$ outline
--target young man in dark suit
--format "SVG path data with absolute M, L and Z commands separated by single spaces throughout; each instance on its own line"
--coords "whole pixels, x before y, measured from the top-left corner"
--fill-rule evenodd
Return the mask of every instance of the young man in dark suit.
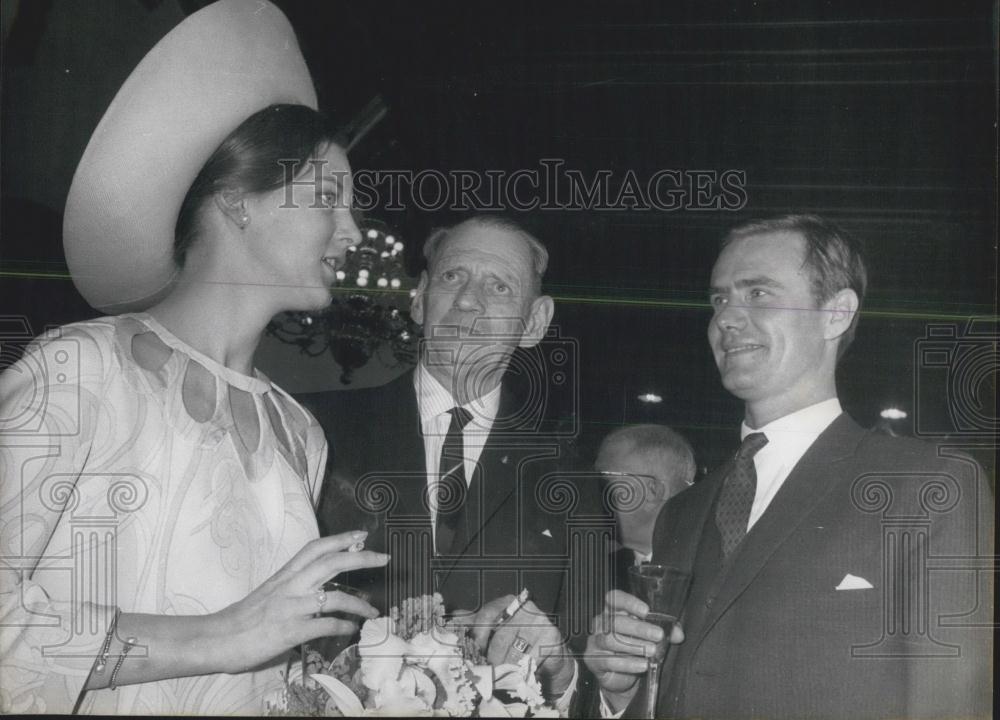
M 418 367 L 383 387 L 302 397 L 328 434 L 334 465 L 322 493 L 318 514 L 324 533 L 359 527 L 370 530 L 366 548 L 390 553 L 393 559 L 384 571 L 354 574 L 344 580 L 371 592 L 375 606 L 385 609 L 410 596 L 440 591 L 448 608 L 479 612 L 479 623 L 493 623 L 514 594 L 527 587 L 532 597 L 516 618 L 529 626 L 508 638 L 510 661 L 524 651 L 537 655 L 550 696 L 563 694 L 577 668 L 564 649 L 563 639 L 576 635 L 582 642 L 597 602 L 581 606 L 571 575 L 571 519 L 592 505 L 582 488 L 559 476 L 567 458 L 546 414 L 546 378 L 534 371 L 538 365 L 517 361 L 516 349 L 530 350 L 546 337 L 553 311 L 553 300 L 540 292 L 548 254 L 540 242 L 513 222 L 496 217 L 476 216 L 454 227 L 434 233 L 425 244 L 426 267 L 412 303 L 412 317 L 424 327 Z M 611 518 L 602 532 L 611 537 Z
M 657 523 L 652 560 L 692 572 L 690 593 L 669 640 L 675 644 L 664 665 L 655 712 L 662 717 L 873 718 L 990 716 L 991 677 L 989 657 L 992 590 L 987 561 L 992 553 L 992 498 L 988 480 L 974 461 L 914 440 L 865 431 L 840 409 L 835 386 L 836 362 L 850 341 L 866 286 L 865 268 L 853 241 L 835 226 L 815 216 L 789 216 L 741 226 L 728 234 L 712 273 L 709 339 L 725 388 L 746 402 L 741 447 L 734 460 L 667 503 Z M 645 712 L 645 658 L 663 631 L 642 620 L 649 608 L 633 596 L 613 591 L 589 641 L 586 662 L 600 683 L 603 716 L 642 716 Z

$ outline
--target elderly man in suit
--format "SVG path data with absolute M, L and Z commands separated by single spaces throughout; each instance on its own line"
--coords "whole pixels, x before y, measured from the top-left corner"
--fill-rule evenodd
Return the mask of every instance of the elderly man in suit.
M 571 632 L 567 520 L 578 498 L 572 485 L 559 482 L 559 470 L 565 459 L 555 434 L 548 433 L 544 394 L 538 394 L 543 377 L 531 377 L 532 363 L 511 363 L 516 349 L 530 349 L 544 339 L 553 313 L 553 300 L 540 292 L 548 256 L 543 244 L 515 223 L 496 216 L 475 216 L 454 227 L 433 233 L 424 246 L 427 264 L 412 302 L 412 317 L 424 327 L 417 369 L 380 388 L 302 397 L 328 434 L 334 463 L 321 497 L 318 515 L 324 533 L 362 526 L 370 531 L 367 546 L 393 555 L 385 571 L 355 573 L 345 581 L 368 591 L 383 610 L 407 597 L 439 591 L 448 608 L 478 612 L 477 623 L 488 627 L 523 587 L 532 595 L 517 617 L 518 623 L 532 625 L 507 638 L 509 661 L 522 652 L 537 654 L 550 694 L 560 695 L 576 671 L 561 642 Z M 575 622 L 582 642 L 592 610 Z M 499 660 L 495 646 L 491 644 L 490 659 Z
M 866 432 L 841 410 L 835 386 L 835 367 L 853 332 L 866 283 L 865 267 L 852 240 L 829 222 L 814 216 L 787 216 L 737 227 L 726 238 L 711 277 L 712 318 L 707 335 L 725 388 L 746 402 L 740 450 L 719 471 L 669 501 L 657 521 L 652 560 L 691 573 L 691 585 L 662 673 L 655 711 L 661 717 L 872 718 L 988 716 L 990 711 L 989 630 L 992 602 L 989 573 L 975 570 L 991 553 L 991 496 L 988 482 L 975 462 L 914 440 Z M 589 640 L 587 663 L 601 686 L 602 715 L 644 716 L 648 710 L 644 688 L 647 660 L 664 631 L 642 620 L 649 608 L 637 598 L 613 590 Z

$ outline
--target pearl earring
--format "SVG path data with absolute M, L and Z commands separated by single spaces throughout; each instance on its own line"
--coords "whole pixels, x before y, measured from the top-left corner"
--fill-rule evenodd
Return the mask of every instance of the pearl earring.
M 241 229 L 243 229 L 248 225 L 250 220 L 248 215 L 241 215 L 240 219 L 238 224 Z

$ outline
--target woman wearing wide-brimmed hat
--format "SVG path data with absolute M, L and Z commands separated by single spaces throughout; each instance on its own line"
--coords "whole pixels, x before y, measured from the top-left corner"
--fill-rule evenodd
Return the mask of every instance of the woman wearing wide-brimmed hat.
M 62 328 L 39 339 L 0 379 L 0 538 L 3 556 L 0 616 L 0 705 L 5 712 L 68 712 L 78 701 L 83 712 L 127 714 L 172 713 L 258 713 L 280 685 L 290 649 L 311 638 L 353 632 L 354 624 L 329 616 L 335 610 L 370 618 L 377 612 L 361 599 L 321 591 L 324 582 L 341 571 L 384 564 L 388 557 L 358 549 L 364 536 L 349 532 L 319 540 L 312 504 L 319 489 L 327 451 L 322 431 L 305 410 L 251 366 L 254 350 L 269 318 L 279 311 L 316 309 L 328 304 L 336 267 L 359 234 L 350 214 L 351 180 L 347 159 L 316 111 L 316 93 L 285 16 L 267 2 L 221 1 L 191 16 L 157 44 L 125 82 L 91 139 L 72 183 L 65 214 L 64 241 L 72 278 L 88 302 L 111 315 Z

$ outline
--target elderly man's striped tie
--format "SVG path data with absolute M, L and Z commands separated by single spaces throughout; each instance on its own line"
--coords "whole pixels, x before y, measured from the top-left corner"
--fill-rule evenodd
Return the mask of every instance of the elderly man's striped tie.
M 471 418 L 471 412 L 461 407 L 455 407 L 450 410 L 451 420 L 442 451 L 436 493 L 436 528 L 435 541 L 437 554 L 447 554 L 452 550 L 452 546 L 460 525 L 464 520 L 465 511 L 464 507 L 468 491 L 465 469 L 463 430 Z

